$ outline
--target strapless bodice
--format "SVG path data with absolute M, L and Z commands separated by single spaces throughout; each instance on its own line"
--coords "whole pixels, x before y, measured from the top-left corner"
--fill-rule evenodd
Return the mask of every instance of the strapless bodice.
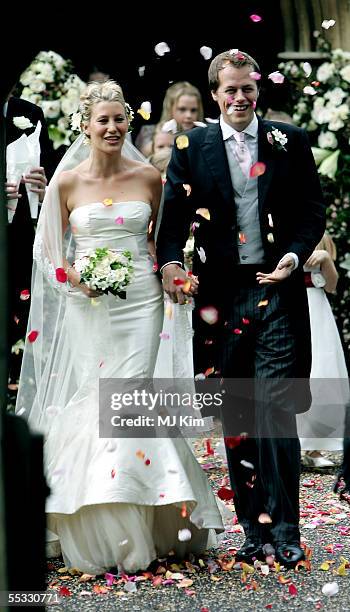
M 152 210 L 149 203 L 137 200 L 119 202 L 106 206 L 101 201 L 78 206 L 70 214 L 69 220 L 76 247 L 75 252 L 76 258 L 83 256 L 87 251 L 100 247 L 105 247 L 113 249 L 126 249 L 131 251 L 136 259 L 140 256 L 148 255 L 147 243 L 148 227 Z

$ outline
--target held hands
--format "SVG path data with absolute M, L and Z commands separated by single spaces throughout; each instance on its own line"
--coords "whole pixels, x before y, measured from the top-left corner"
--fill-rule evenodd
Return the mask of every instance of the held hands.
M 36 168 L 32 168 L 29 173 L 22 177 L 21 183 L 27 183 L 32 186 L 30 189 L 31 192 L 39 194 L 39 201 L 42 202 L 44 198 L 47 181 L 44 168 L 42 167 L 38 167 Z M 18 191 L 19 186 L 15 183 L 11 182 L 5 182 L 5 188 L 8 200 L 15 199 L 23 197 Z
M 199 283 L 197 277 L 193 276 L 188 276 L 185 271 L 176 264 L 168 264 L 163 271 L 163 287 L 174 303 L 184 304 L 188 302 L 188 297 L 191 297 L 197 293 Z
M 284 280 L 289 277 L 294 268 L 295 263 L 293 258 L 289 255 L 285 255 L 280 261 L 275 269 L 272 273 L 266 273 L 258 272 L 256 276 L 258 283 L 262 285 L 275 284 L 280 282 Z

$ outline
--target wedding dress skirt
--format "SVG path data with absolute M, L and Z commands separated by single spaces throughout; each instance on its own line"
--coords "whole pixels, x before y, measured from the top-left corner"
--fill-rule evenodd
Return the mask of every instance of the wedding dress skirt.
M 310 316 L 312 348 L 311 389 L 313 401 L 310 409 L 307 413 L 297 416 L 298 427 L 302 450 L 341 450 L 344 431 L 345 406 L 350 397 L 347 368 L 339 334 L 330 304 L 323 288 L 307 287 Z
M 213 533 L 223 531 L 221 515 L 205 474 L 198 463 L 188 442 L 182 438 L 99 438 L 99 378 L 153 378 L 163 323 L 163 294 L 159 280 L 152 271 L 152 260 L 147 251 L 147 230 L 151 210 L 149 204 L 139 201 L 117 202 L 108 208 L 101 203 L 90 203 L 74 209 L 69 218 L 76 246 L 75 257 L 79 258 L 95 247 L 129 250 L 133 254 L 134 277 L 126 292 L 126 300 L 109 295 L 90 300 L 79 291 L 73 290 L 67 301 L 64 324 L 67 328 L 71 351 L 74 356 L 74 371 L 66 373 L 67 381 L 73 378 L 77 382 L 75 392 L 65 406 L 51 407 L 44 448 L 46 472 L 51 493 L 47 501 L 47 528 L 59 538 L 65 564 L 91 574 L 99 574 L 120 563 L 129 572 L 147 568 L 151 561 L 173 550 L 180 557 L 191 551 L 199 553 L 214 542 Z M 179 532 L 184 529 L 190 530 L 190 538 L 183 541 Z M 167 358 L 162 346 L 162 359 Z M 56 368 L 64 368 L 64 364 L 58 363 Z

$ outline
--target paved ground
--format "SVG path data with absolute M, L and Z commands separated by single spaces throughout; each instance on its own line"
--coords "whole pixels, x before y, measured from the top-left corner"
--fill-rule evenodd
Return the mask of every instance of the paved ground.
M 325 472 L 307 470 L 303 472 L 301 483 L 301 532 L 309 563 L 295 571 L 264 564 L 260 569 L 233 563 L 235 551 L 244 539 L 235 518 L 234 508 L 230 502 L 226 502 L 229 515 L 224 536 L 218 548 L 209 551 L 200 558 L 190 557 L 186 562 L 177 564 L 174 558 L 155 562 L 148 572 L 139 572 L 137 576 L 115 576 L 113 585 L 108 585 L 105 578 L 85 577 L 88 581 L 82 581 L 81 574 L 72 575 L 64 566 L 61 558 L 48 560 L 48 585 L 50 592 L 58 592 L 60 603 L 47 609 L 59 611 L 100 611 L 141 612 L 149 610 L 163 612 L 244 612 L 269 609 L 281 611 L 302 610 L 350 611 L 350 506 L 332 493 L 337 468 L 332 468 Z M 220 454 L 207 455 L 208 445 L 205 440 L 195 442 L 197 458 L 206 472 L 214 490 L 218 489 L 228 472 Z M 337 594 L 329 596 L 322 593 L 322 587 L 328 583 L 336 583 L 330 589 L 339 589 Z M 334 453 L 327 456 L 340 461 L 340 454 Z M 211 444 L 215 450 L 216 441 L 212 439 Z

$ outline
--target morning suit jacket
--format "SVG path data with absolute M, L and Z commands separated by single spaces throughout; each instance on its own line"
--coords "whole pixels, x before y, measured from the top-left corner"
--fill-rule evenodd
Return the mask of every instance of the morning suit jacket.
M 193 272 L 199 277 L 199 292 L 196 301 L 197 305 L 215 305 L 225 319 L 225 308 L 234 294 L 237 283 L 237 268 L 239 264 L 236 213 L 233 190 L 225 147 L 219 122 L 204 128 L 196 128 L 185 133 L 189 143 L 177 140 L 181 148 L 175 144 L 168 168 L 163 212 L 157 242 L 157 255 L 159 267 L 170 261 L 183 261 L 183 251 L 191 222 L 196 221 L 200 225 L 194 230 L 195 243 L 193 263 Z M 258 179 L 258 200 L 261 235 L 267 264 L 272 272 L 282 256 L 289 252 L 295 252 L 299 259 L 298 269 L 292 272 L 290 278 L 279 285 L 282 301 L 291 314 L 291 320 L 297 341 L 298 376 L 308 377 L 311 369 L 311 345 L 307 297 L 303 276 L 303 265 L 321 238 L 325 229 L 325 209 L 317 171 L 306 133 L 302 129 L 280 122 L 259 119 L 258 134 L 258 161 L 266 163 L 266 170 Z M 287 135 L 286 152 L 269 143 L 267 135 L 275 127 Z M 210 221 L 195 212 L 200 208 L 209 209 Z M 205 262 L 201 262 L 198 250 L 204 248 Z M 269 214 L 273 221 L 273 229 L 269 224 Z M 189 191 L 182 185 L 190 185 L 190 196 Z

